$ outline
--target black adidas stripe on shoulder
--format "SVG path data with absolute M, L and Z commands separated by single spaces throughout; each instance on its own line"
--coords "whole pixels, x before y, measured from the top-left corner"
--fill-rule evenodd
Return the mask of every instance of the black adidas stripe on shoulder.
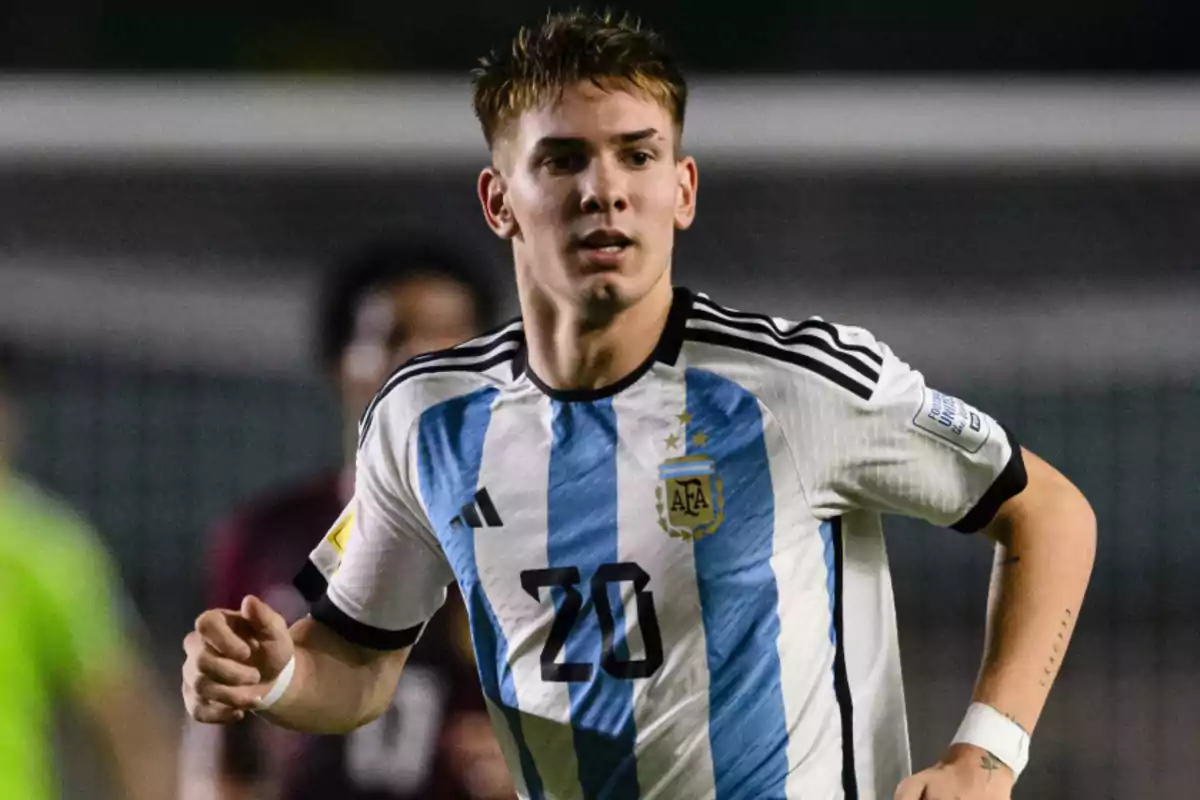
M 883 358 L 877 351 L 864 345 L 848 343 L 842 340 L 837 326 L 823 320 L 809 319 L 801 322 L 786 330 L 780 328 L 776 320 L 765 314 L 747 312 L 726 308 L 703 296 L 698 296 L 693 307 L 693 316 L 697 316 L 696 311 L 706 311 L 721 318 L 719 322 L 751 332 L 765 332 L 782 344 L 790 344 L 801 341 L 820 347 L 831 353 L 839 353 L 838 357 L 853 368 L 858 369 L 848 358 L 865 358 L 872 380 L 878 380 L 878 375 L 874 368 L 883 366 Z M 823 337 L 813 335 L 813 331 L 822 331 L 832 339 L 832 344 Z M 867 362 L 873 363 L 874 367 L 870 367 Z M 696 306 L 704 306 L 703 310 Z
M 380 390 L 364 412 L 359 422 L 360 427 L 365 421 L 382 394 L 388 392 L 395 381 L 403 379 L 408 372 L 420 365 L 453 357 L 466 357 L 483 355 L 491 351 L 496 344 L 509 340 L 515 335 L 519 340 L 522 336 L 522 329 L 519 324 L 520 320 L 511 320 L 503 325 L 492 329 L 474 338 L 453 347 L 421 354 L 413 357 L 396 368 L 384 382 Z
M 799 323 L 785 335 L 789 338 L 800 335 L 811 330 L 821 330 L 830 335 L 836 345 L 844 351 L 860 353 L 882 368 L 884 358 L 875 350 L 864 345 L 853 344 L 842 341 L 837 326 L 823 320 L 815 319 L 809 319 Z
M 734 332 L 768 337 L 782 348 L 809 347 L 818 350 L 862 375 L 873 385 L 878 382 L 879 374 L 876 368 L 859 357 L 838 349 L 822 337 L 809 335 L 785 336 L 775 327 L 764 323 L 760 320 L 729 320 L 701 308 L 693 308 L 692 319 L 708 322 Z
M 821 376 L 864 400 L 870 400 L 875 388 L 859 382 L 845 373 L 809 355 L 745 336 L 739 336 L 731 332 L 713 330 L 709 328 L 689 328 L 684 336 L 688 341 L 699 342 L 742 350 L 793 364 Z
M 365 410 L 359 425 L 358 445 L 362 446 L 377 408 L 384 398 L 405 381 L 426 374 L 450 372 L 482 373 L 514 358 L 524 337 L 523 327 L 514 322 L 492 333 L 493 338 L 488 339 L 486 335 L 449 349 L 423 354 L 415 357 L 393 372 Z
M 478 335 L 457 345 L 447 348 L 416 355 L 393 370 L 383 384 L 385 388 L 389 384 L 403 372 L 416 365 L 450 357 L 477 355 L 488 352 L 493 345 L 515 334 L 523 339 L 523 326 L 521 318 L 515 318 L 489 329 Z

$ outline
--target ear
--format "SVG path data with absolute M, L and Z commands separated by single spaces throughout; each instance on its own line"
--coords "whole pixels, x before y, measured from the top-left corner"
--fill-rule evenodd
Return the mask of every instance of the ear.
M 484 215 L 488 225 L 498 237 L 505 239 L 512 239 L 520 232 L 511 208 L 507 201 L 507 181 L 497 167 L 489 166 L 480 173 L 477 188 Z
M 698 171 L 694 157 L 688 156 L 676 162 L 677 184 L 676 206 L 674 218 L 676 229 L 683 230 L 689 228 L 695 218 L 698 183 Z

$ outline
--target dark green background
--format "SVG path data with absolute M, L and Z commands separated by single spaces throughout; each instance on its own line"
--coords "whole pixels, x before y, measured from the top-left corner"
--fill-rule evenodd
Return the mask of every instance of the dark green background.
M 985 0 L 978 2 L 867 0 L 820 0 L 728 3 L 657 0 L 615 7 L 633 9 L 669 37 L 682 61 L 693 70 L 752 72 L 775 71 L 985 71 L 1130 73 L 1197 70 L 1200 66 L 1200 48 L 1193 46 L 1200 15 L 1197 4 L 1162 0 L 1099 0 L 1089 3 L 1060 0 Z M 312 0 L 306 3 L 166 3 L 143 0 L 9 0 L 0 11 L 0 68 L 137 71 L 146 70 L 283 70 L 327 72 L 432 70 L 457 71 L 469 69 L 478 55 L 510 36 L 518 24 L 568 4 L 535 1 L 434 3 Z

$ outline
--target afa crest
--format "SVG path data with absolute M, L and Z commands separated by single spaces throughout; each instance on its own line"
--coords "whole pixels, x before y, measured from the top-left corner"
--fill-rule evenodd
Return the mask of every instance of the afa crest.
M 669 459 L 659 466 L 655 497 L 660 527 L 671 536 L 688 541 L 694 541 L 715 533 L 724 520 L 723 485 L 714 460 L 702 451 Z M 708 440 L 701 432 L 692 437 L 693 444 L 702 445 Z M 674 447 L 679 437 L 672 436 L 667 441 L 668 447 Z M 690 422 L 690 416 L 685 411 L 681 418 L 685 423 Z

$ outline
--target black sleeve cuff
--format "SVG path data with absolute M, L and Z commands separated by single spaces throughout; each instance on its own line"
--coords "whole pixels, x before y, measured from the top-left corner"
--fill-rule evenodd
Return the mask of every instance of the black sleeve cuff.
M 951 526 L 956 531 L 969 534 L 979 531 L 991 522 L 1002 505 L 1009 499 L 1023 491 L 1027 484 L 1027 475 L 1021 452 L 1021 448 L 1013 433 L 1007 427 L 1001 426 L 1008 438 L 1012 452 L 1009 461 L 983 496 L 969 512 L 956 523 Z
M 417 641 L 424 626 L 420 624 L 403 630 L 391 631 L 370 626 L 353 619 L 335 605 L 326 594 L 311 605 L 311 617 L 330 628 L 345 640 L 353 644 L 375 650 L 396 650 L 411 646 Z
M 377 650 L 395 650 L 410 646 L 416 642 L 423 628 L 423 624 L 399 631 L 390 631 L 367 625 L 351 618 L 335 605 L 327 596 L 328 585 L 323 573 L 310 561 L 306 561 L 304 566 L 293 580 L 293 584 L 310 605 L 312 617 L 333 630 L 340 636 L 353 644 Z
M 293 579 L 292 583 L 308 603 L 312 604 L 317 602 L 320 598 L 324 596 L 328 588 L 326 579 L 317 566 L 307 559 L 302 569 Z

